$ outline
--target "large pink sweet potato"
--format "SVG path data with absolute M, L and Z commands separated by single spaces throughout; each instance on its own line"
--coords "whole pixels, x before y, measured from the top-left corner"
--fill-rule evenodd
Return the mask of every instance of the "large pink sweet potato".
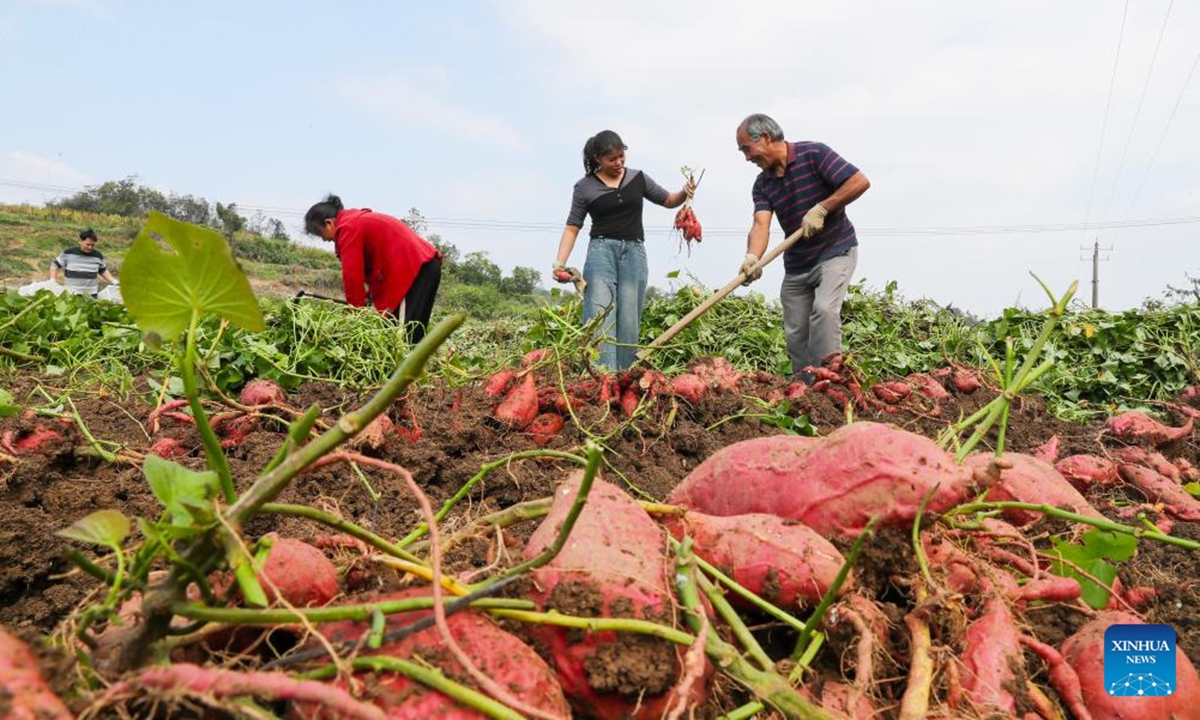
M 69 720 L 73 717 L 64 704 L 52 691 L 40 673 L 34 655 L 23 642 L 10 634 L 0 625 L 0 716 L 8 720 Z
M 671 523 L 670 530 L 679 539 L 685 534 L 693 538 L 695 554 L 718 568 L 750 591 L 785 609 L 794 608 L 797 604 L 816 605 L 832 585 L 845 560 L 833 544 L 803 524 L 768 514 L 752 514 L 722 517 L 687 511 L 680 521 Z M 840 595 L 853 588 L 852 576 L 842 585 Z M 730 595 L 731 602 L 739 596 Z
M 1022 453 L 1006 453 L 998 460 L 990 453 L 977 453 L 968 457 L 965 462 L 967 466 L 977 471 L 976 477 L 986 477 L 989 484 L 988 500 L 997 501 L 1011 501 L 1042 504 L 1066 509 L 1079 514 L 1097 518 L 1103 517 L 1071 484 L 1064 479 L 1052 465 Z M 1036 511 L 1011 509 L 1004 510 L 1003 517 L 1014 525 L 1024 526 L 1038 519 L 1042 515 Z
M 1161 697 L 1126 697 L 1109 695 L 1104 682 L 1105 631 L 1112 624 L 1142 624 L 1138 617 L 1128 613 L 1108 611 L 1099 614 L 1064 642 L 1061 654 L 1078 676 L 1081 686 L 1083 701 L 1095 720 L 1194 720 L 1200 717 L 1200 676 L 1181 648 L 1176 647 L 1176 681 L 1173 694 Z
M 559 718 L 570 717 L 569 707 L 552 671 L 530 647 L 480 613 L 470 610 L 462 610 L 446 617 L 451 635 L 475 667 L 521 701 Z M 397 673 L 388 672 L 361 673 L 355 675 L 355 682 L 363 684 L 365 698 L 384 710 L 387 718 L 436 718 L 440 720 L 474 720 L 487 715 L 461 705 L 447 696 Z M 363 649 L 360 654 L 382 655 L 431 664 L 456 681 L 474 687 L 462 665 L 454 658 L 437 627 L 431 627 L 399 640 L 384 644 L 377 650 Z M 356 641 L 368 632 L 368 624 L 350 621 L 323 624 L 319 630 L 334 642 Z M 305 720 L 331 720 L 342 717 L 310 703 L 296 703 L 292 714 Z M 386 628 L 390 631 L 433 614 L 431 610 L 389 615 Z M 414 588 L 376 599 L 380 601 L 428 596 L 432 593 L 426 588 Z M 334 682 L 339 687 L 349 687 L 343 678 Z
M 577 616 L 639 618 L 672 625 L 673 611 L 672 593 L 666 572 L 665 536 L 648 514 L 628 495 L 615 486 L 597 479 L 564 547 L 550 563 L 532 572 L 533 586 L 531 597 L 540 608 Z M 680 673 L 679 647 L 669 642 L 634 633 L 584 632 L 546 625 L 529 627 L 538 647 L 547 653 L 567 696 L 576 708 L 595 718 L 661 718 Z M 550 513 L 530 538 L 524 556 L 535 557 L 554 541 L 578 491 L 581 473 L 577 473 L 558 487 Z M 704 693 L 704 683 L 696 683 L 695 693 Z
M 1200 522 L 1200 500 L 1194 497 L 1176 480 L 1166 476 L 1155 470 L 1144 465 L 1131 463 L 1120 463 L 1117 468 L 1121 478 L 1136 489 L 1151 503 L 1163 503 L 1168 514 L 1177 519 L 1192 522 Z
M 929 504 L 929 512 L 943 511 L 964 499 L 971 484 L 971 474 L 931 440 L 891 426 L 868 422 L 857 422 L 839 428 L 824 439 L 779 436 L 750 440 L 725 447 L 696 467 L 670 495 L 669 501 L 706 514 L 725 516 L 752 513 L 769 513 L 804 523 L 824 536 L 856 537 L 871 517 L 878 517 L 881 526 L 907 525 L 913 520 L 923 498 L 936 487 Z

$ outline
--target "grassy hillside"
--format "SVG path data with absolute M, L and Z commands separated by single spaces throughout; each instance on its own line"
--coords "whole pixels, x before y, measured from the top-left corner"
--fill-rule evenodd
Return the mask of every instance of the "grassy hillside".
M 14 288 L 34 280 L 47 279 L 51 261 L 62 249 L 76 245 L 79 231 L 87 227 L 93 227 L 99 236 L 99 247 L 118 277 L 124 256 L 141 227 L 141 221 L 132 218 L 41 207 L 0 205 L 0 246 L 6 249 L 0 256 L 0 280 L 5 288 Z M 302 289 L 323 294 L 340 295 L 341 288 L 339 264 L 332 252 L 283 240 L 276 240 L 249 233 L 239 233 L 235 236 L 234 250 L 257 293 L 268 297 L 289 296 Z

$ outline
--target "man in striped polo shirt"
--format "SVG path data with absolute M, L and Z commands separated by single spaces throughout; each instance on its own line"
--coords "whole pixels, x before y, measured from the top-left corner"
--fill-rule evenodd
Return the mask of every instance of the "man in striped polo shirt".
M 780 290 L 785 336 L 794 379 L 812 382 L 804 367 L 826 365 L 836 369 L 841 361 L 841 309 L 856 263 L 858 246 L 854 228 L 843 208 L 863 194 L 871 185 L 864 174 L 823 143 L 806 141 L 786 142 L 781 126 L 768 115 L 751 114 L 738 126 L 736 137 L 738 150 L 761 170 L 753 186 L 754 217 L 741 272 L 747 273 L 746 285 L 761 277 L 761 271 L 749 273 L 767 250 L 772 215 L 776 215 L 786 237 L 800 230 L 802 238 L 784 253 L 785 276 Z
M 107 268 L 102 252 L 96 250 L 97 236 L 93 229 L 89 228 L 79 233 L 79 247 L 66 248 L 52 263 L 50 270 L 50 281 L 58 282 L 59 270 L 63 273 L 65 289 L 76 294 L 85 294 L 95 298 L 99 290 L 98 278 L 102 277 L 111 284 L 118 284 Z

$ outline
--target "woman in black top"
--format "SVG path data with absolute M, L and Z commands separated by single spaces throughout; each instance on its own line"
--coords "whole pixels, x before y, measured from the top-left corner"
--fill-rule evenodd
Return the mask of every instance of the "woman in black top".
M 586 175 L 575 184 L 570 213 L 562 235 L 554 267 L 554 278 L 562 284 L 574 278 L 565 268 L 586 215 L 591 217 L 590 238 L 583 273 L 586 284 L 582 319 L 585 324 L 601 314 L 608 313 L 599 331 L 607 339 L 615 338 L 616 343 L 606 342 L 600 346 L 600 363 L 614 371 L 632 366 L 640 336 L 640 323 L 648 276 L 642 217 L 643 198 L 666 208 L 680 207 L 694 189 L 689 183 L 678 192 L 668 192 L 642 172 L 625 166 L 625 146 L 616 132 L 605 130 L 588 139 L 582 151 Z

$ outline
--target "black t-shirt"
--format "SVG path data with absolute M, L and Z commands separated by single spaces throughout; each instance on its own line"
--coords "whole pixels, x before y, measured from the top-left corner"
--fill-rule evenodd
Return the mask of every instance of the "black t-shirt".
M 645 234 L 642 219 L 643 199 L 648 199 L 658 205 L 665 205 L 669 193 L 642 172 L 627 167 L 621 183 L 617 188 L 608 187 L 594 174 L 589 174 L 577 182 L 574 187 L 571 211 L 567 221 L 568 225 L 582 227 L 586 215 L 591 217 L 590 238 L 600 237 L 627 240 L 644 240 Z

